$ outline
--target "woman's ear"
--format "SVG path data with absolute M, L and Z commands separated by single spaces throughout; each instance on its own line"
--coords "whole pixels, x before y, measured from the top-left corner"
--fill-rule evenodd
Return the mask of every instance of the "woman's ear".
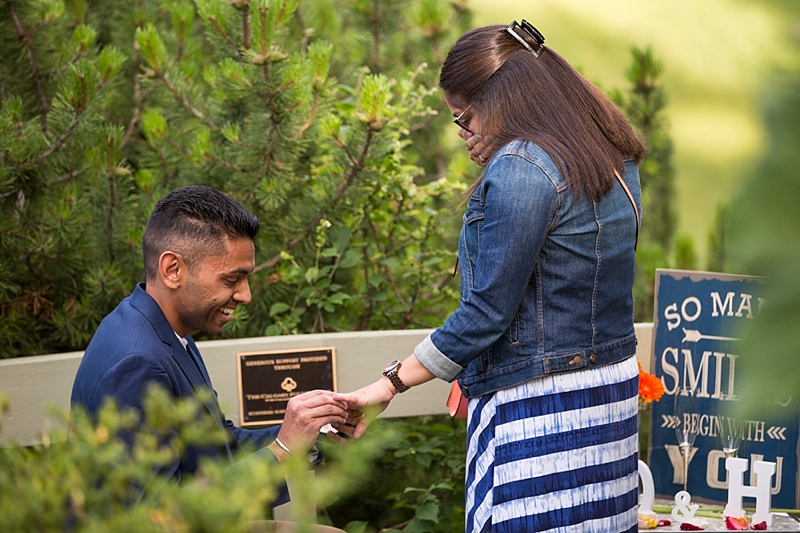
M 165 251 L 160 256 L 158 262 L 158 275 L 165 286 L 171 289 L 176 289 L 180 287 L 184 277 L 188 270 L 187 266 L 181 255 L 175 252 L 169 251 Z

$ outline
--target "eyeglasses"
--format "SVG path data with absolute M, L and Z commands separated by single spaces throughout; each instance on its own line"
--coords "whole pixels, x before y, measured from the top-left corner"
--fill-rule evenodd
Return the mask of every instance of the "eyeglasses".
M 545 38 L 532 24 L 523 19 L 520 25 L 515 19 L 506 30 L 511 35 L 529 51 L 538 58 L 545 48 L 544 45 Z
M 470 133 L 472 133 L 468 126 L 469 122 L 462 121 L 462 118 L 467 111 L 472 107 L 469 105 L 456 117 L 452 120 L 456 125 Z

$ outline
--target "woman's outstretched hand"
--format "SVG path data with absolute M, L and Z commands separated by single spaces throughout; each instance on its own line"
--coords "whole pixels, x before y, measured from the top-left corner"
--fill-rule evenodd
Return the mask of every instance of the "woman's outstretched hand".
M 337 398 L 348 404 L 350 414 L 346 424 L 332 425 L 336 430 L 350 437 L 358 438 L 363 435 L 369 425 L 380 413 L 384 411 L 396 393 L 394 388 L 389 379 L 385 377 L 352 393 L 338 394 Z

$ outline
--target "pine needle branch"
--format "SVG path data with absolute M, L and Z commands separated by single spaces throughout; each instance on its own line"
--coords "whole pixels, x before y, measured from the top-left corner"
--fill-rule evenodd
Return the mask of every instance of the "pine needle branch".
M 46 151 L 39 154 L 35 157 L 29 157 L 23 161 L 9 168 L 10 171 L 14 171 L 31 164 L 38 164 L 45 160 L 63 147 L 66 142 L 71 136 L 75 129 L 78 125 L 83 112 L 82 110 L 76 110 L 75 115 L 69 126 L 58 140 Z
M 168 90 L 179 104 L 187 111 L 208 126 L 216 130 L 218 130 L 217 126 L 212 122 L 206 118 L 204 114 L 193 106 L 191 104 L 184 95 L 182 95 L 165 74 L 161 74 L 160 78 Z
M 300 139 L 304 135 L 307 130 L 314 122 L 318 108 L 320 99 L 320 94 L 315 92 L 311 109 L 308 119 L 302 124 L 296 135 L 291 138 L 291 141 L 296 141 Z
M 216 132 L 221 134 L 222 132 L 221 128 L 191 104 L 188 100 L 172 83 L 165 74 L 161 74 L 160 78 L 174 98 L 184 109 L 197 118 L 204 124 Z M 240 141 L 233 141 L 236 145 L 252 150 L 256 148 Z
M 249 3 L 245 3 L 242 7 L 242 32 L 243 36 L 242 41 L 242 46 L 245 50 L 250 48 L 251 37 L 250 14 L 250 8 Z
M 316 228 L 326 212 L 335 208 L 346 192 L 351 186 L 355 178 L 363 168 L 366 157 L 371 147 L 374 134 L 374 129 L 368 128 L 367 135 L 358 161 L 352 161 L 352 166 L 348 175 L 329 204 L 326 210 L 318 212 L 302 233 L 287 243 L 287 249 L 291 250 L 300 242 L 309 236 Z M 281 254 L 278 253 L 266 262 L 256 266 L 253 272 L 256 273 L 266 268 L 273 268 L 281 259 Z
M 69 181 L 75 178 L 80 175 L 87 170 L 87 167 L 82 167 L 82 168 L 74 170 L 56 177 L 49 181 L 47 185 L 54 185 L 62 182 Z
M 221 25 L 218 19 L 214 16 L 210 16 L 208 19 L 211 23 L 219 35 L 225 40 L 232 46 L 236 49 L 236 44 L 232 39 L 225 31 Z
M 134 107 L 131 118 L 127 126 L 121 141 L 121 147 L 126 146 L 129 141 L 132 134 L 135 129 L 140 117 L 142 105 L 152 91 L 154 89 L 150 89 L 142 93 L 140 76 L 136 75 L 134 78 Z M 135 69 L 136 72 L 138 72 L 141 61 L 137 58 Z
M 208 152 L 203 152 L 204 158 L 209 161 L 238 172 L 247 173 L 247 170 L 233 163 L 221 159 Z M 174 140 L 168 137 L 166 139 L 169 144 L 185 155 L 191 157 L 192 153 Z
M 49 111 L 49 102 L 41 80 L 41 74 L 31 46 L 31 42 L 34 32 L 26 32 L 16 11 L 15 4 L 12 2 L 9 7 L 13 22 L 18 34 L 19 40 L 22 42 L 25 49 L 32 75 L 40 101 L 42 121 L 42 130 L 47 131 L 47 115 Z
M 78 63 L 79 60 L 85 57 L 85 52 L 80 52 L 68 62 L 62 66 L 49 69 L 43 72 L 43 75 L 48 76 L 55 74 L 60 74 L 64 72 L 74 65 Z

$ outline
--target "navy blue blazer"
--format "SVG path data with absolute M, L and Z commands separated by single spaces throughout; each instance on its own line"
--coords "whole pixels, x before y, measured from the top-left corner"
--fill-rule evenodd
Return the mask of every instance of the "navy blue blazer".
M 144 282 L 136 286 L 132 295 L 125 299 L 102 321 L 85 352 L 75 378 L 71 398 L 71 405 L 81 404 L 89 413 L 96 414 L 108 397 L 114 398 L 119 408 L 134 407 L 141 410 L 143 397 L 149 383 L 159 384 L 176 398 L 194 396 L 196 390 L 205 388 L 213 392 L 215 400 L 206 405 L 220 429 L 229 443 L 225 445 L 190 449 L 176 462 L 166 468 L 162 473 L 179 481 L 183 473 L 195 473 L 200 457 L 226 457 L 233 463 L 233 454 L 240 445 L 249 444 L 260 448 L 272 441 L 278 433 L 280 426 L 251 430 L 236 427 L 221 411 L 203 360 L 191 336 L 187 337 L 191 354 L 183 346 L 155 300 L 146 293 Z

